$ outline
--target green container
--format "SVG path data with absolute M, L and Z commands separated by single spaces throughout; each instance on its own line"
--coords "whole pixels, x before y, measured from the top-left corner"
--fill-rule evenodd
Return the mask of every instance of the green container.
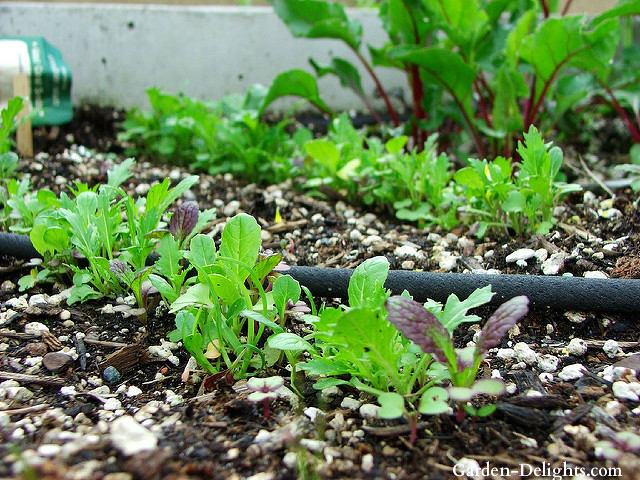
M 0 107 L 5 106 L 9 99 L 13 97 L 13 78 L 21 72 L 30 78 L 31 88 L 31 95 L 30 100 L 33 113 L 31 119 L 32 125 L 56 125 L 66 123 L 72 119 L 73 113 L 70 94 L 72 80 L 70 68 L 64 61 L 59 50 L 51 45 L 42 37 L 5 36 L 0 38 Z

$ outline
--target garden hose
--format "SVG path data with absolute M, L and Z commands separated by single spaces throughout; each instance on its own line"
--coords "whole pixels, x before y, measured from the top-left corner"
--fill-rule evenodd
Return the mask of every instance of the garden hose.
M 391 270 L 385 285 L 394 294 L 399 294 L 406 290 L 418 301 L 423 302 L 429 299 L 445 302 L 450 294 L 455 294 L 460 298 L 466 298 L 476 289 L 490 285 L 496 294 L 491 302 L 501 303 L 515 296 L 524 295 L 528 296 L 533 307 L 550 307 L 556 309 L 607 312 L 640 312 L 640 280 L 632 279 L 601 279 L 564 276 L 548 276 L 513 274 L 470 274 L 419 272 L 415 271 Z M 349 280 L 354 270 L 348 269 L 313 267 L 298 267 L 294 266 L 283 272 L 289 274 L 305 287 L 316 297 L 326 297 L 347 298 Z M 25 259 L 40 257 L 27 236 L 18 234 L 0 232 L 0 254 Z

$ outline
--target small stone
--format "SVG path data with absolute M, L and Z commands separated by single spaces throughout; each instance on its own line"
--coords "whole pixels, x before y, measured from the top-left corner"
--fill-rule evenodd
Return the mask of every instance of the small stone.
M 415 260 L 419 260 L 424 258 L 424 253 L 420 252 L 414 247 L 410 245 L 403 245 L 398 247 L 394 251 L 394 255 L 400 259 L 404 259 L 406 258 Z
M 0 291 L 5 292 L 10 292 L 15 291 L 16 287 L 16 286 L 13 282 L 9 280 L 4 280 L 0 285 Z
M 298 455 L 296 452 L 290 451 L 283 456 L 282 462 L 285 466 L 287 468 L 291 470 L 295 469 L 297 467 Z
M 507 360 L 511 360 L 515 358 L 515 351 L 511 348 L 499 348 L 496 354 L 497 358 L 507 361 Z
M 230 217 L 237 213 L 241 205 L 240 201 L 236 200 L 231 200 L 233 201 L 228 202 L 223 209 L 223 213 L 225 217 Z
M 481 480 L 485 478 L 480 472 L 482 471 L 480 465 L 476 460 L 464 457 L 458 461 L 454 467 L 454 471 L 456 472 L 457 476 L 460 476 L 475 480 Z
M 351 240 L 356 242 L 362 240 L 363 236 L 363 234 L 357 229 L 353 229 L 349 234 L 350 241 Z
M 120 451 L 123 455 L 128 456 L 147 451 L 156 449 L 158 440 L 156 436 L 150 431 L 141 425 L 132 417 L 127 415 L 118 418 L 111 423 L 110 430 L 110 435 L 111 441 L 115 448 Z
M 585 278 L 600 279 L 607 279 L 608 277 L 604 272 L 598 271 L 591 271 L 583 273 Z
M 36 450 L 38 455 L 42 457 L 54 457 L 60 452 L 62 448 L 60 445 L 52 444 L 42 444 Z
M 116 383 L 120 381 L 121 375 L 119 371 L 114 367 L 112 366 L 107 366 L 103 372 L 103 379 L 108 383 Z
M 537 357 L 537 364 L 540 369 L 546 372 L 555 372 L 557 369 L 560 361 L 558 357 L 549 354 L 545 354 Z
M 141 394 L 142 394 L 142 390 L 136 386 L 132 385 L 130 386 L 129 386 L 126 392 L 126 396 L 130 398 L 135 397 Z
M 578 364 L 572 364 L 565 367 L 562 370 L 558 375 L 559 378 L 564 381 L 568 381 L 575 380 L 582 377 L 584 374 L 585 368 L 582 364 L 576 363 Z
M 544 261 L 541 267 L 542 271 L 544 275 L 556 275 L 564 268 L 565 260 L 568 255 L 564 252 L 558 252 L 552 254 L 548 259 Z
M 413 270 L 415 267 L 415 262 L 412 260 L 404 260 L 401 264 L 401 268 L 404 270 Z
M 119 409 L 123 407 L 120 401 L 116 398 L 108 398 L 103 404 L 102 408 L 107 411 L 114 411 Z
M 370 472 L 374 470 L 375 464 L 373 455 L 369 453 L 363 455 L 361 463 L 361 469 L 365 472 Z
M 588 348 L 586 343 L 583 339 L 579 338 L 573 338 L 569 343 L 567 347 L 567 353 L 574 356 L 582 356 L 587 352 Z
M 135 193 L 139 195 L 146 195 L 152 187 L 147 183 L 139 183 L 135 188 Z
M 32 296 L 31 296 L 28 301 L 28 305 L 34 307 L 47 307 L 48 305 L 47 296 L 43 294 L 36 294 Z
M 75 386 L 64 386 L 60 388 L 59 393 L 66 396 L 73 396 L 77 394 Z
M 378 235 L 369 235 L 362 240 L 362 245 L 366 247 L 369 247 L 375 244 L 382 242 L 382 238 Z
M 612 339 L 607 339 L 602 348 L 606 355 L 610 358 L 614 358 L 618 355 L 622 353 L 618 342 Z
M 362 418 L 369 419 L 373 419 L 377 418 L 378 412 L 380 408 L 378 405 L 368 403 L 362 404 L 359 409 L 359 413 Z
M 320 409 L 316 407 L 308 407 L 304 409 L 304 415 L 308 417 L 311 421 L 311 422 L 315 422 L 317 418 L 321 418 L 325 415 L 323 411 Z
M 542 263 L 547 260 L 548 256 L 548 253 L 546 249 L 542 248 L 535 250 L 534 258 L 535 257 L 538 263 Z
M 63 309 L 59 314 L 59 316 L 60 320 L 64 321 L 68 321 L 71 317 L 71 312 L 70 314 L 69 310 Z
M 357 400 L 350 397 L 345 397 L 342 401 L 340 405 L 341 408 L 352 410 L 358 410 L 362 404 L 362 402 Z
M 571 322 L 577 324 L 582 323 L 587 320 L 587 315 L 582 312 L 571 311 L 569 312 L 565 312 L 564 316 Z
M 305 439 L 300 439 L 300 445 L 310 451 L 316 453 L 321 452 L 326 445 L 326 442 L 324 441 L 313 439 Z
M 523 342 L 519 342 L 514 345 L 514 350 L 515 356 L 518 361 L 524 362 L 528 365 L 533 365 L 537 363 L 537 356 L 536 352 L 531 349 L 528 344 Z
M 638 394 L 640 391 L 640 384 L 634 384 L 638 386 L 634 388 L 634 385 L 623 381 L 615 381 L 612 386 L 612 390 L 615 397 L 622 400 L 628 400 L 636 402 L 640 401 Z
M 49 328 L 45 324 L 38 322 L 30 322 L 25 325 L 24 329 L 24 333 L 40 337 L 42 334 L 42 332 L 50 332 Z
M 240 455 L 241 454 L 241 450 L 239 448 L 235 447 L 230 449 L 227 452 L 226 459 L 229 460 L 233 460 L 237 459 Z
M 50 352 L 43 356 L 42 363 L 47 370 L 51 372 L 56 373 L 60 372 L 64 370 L 73 364 L 73 358 L 65 353 L 59 352 Z
M 458 257 L 453 255 L 442 255 L 438 263 L 440 269 L 446 272 L 447 271 L 451 271 L 455 267 L 457 263 Z
M 623 413 L 625 407 L 619 401 L 615 400 L 610 400 L 605 404 L 604 409 L 605 413 L 612 417 L 615 417 Z
M 533 257 L 536 253 L 533 249 L 527 248 L 523 248 L 515 251 L 508 255 L 505 259 L 507 263 L 514 263 L 520 261 L 525 261 Z

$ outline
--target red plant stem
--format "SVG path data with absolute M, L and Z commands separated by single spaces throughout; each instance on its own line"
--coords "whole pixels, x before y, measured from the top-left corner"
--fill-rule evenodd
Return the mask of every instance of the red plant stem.
M 619 116 L 623 118 L 635 143 L 640 143 L 640 132 L 629 115 L 628 114 L 616 98 L 610 88 L 601 81 L 599 82 L 602 86 L 609 96 L 612 104 Z
M 541 0 L 541 4 L 543 9 L 544 14 L 544 18 L 548 18 L 550 14 L 549 8 L 548 4 L 546 0 Z
M 265 398 L 262 400 L 263 404 L 263 415 L 265 420 L 268 420 L 270 416 L 270 406 L 269 399 L 267 398 Z
M 383 87 L 379 79 L 369 64 L 363 56 L 356 49 L 352 49 L 355 54 L 361 62 L 371 77 L 375 84 L 381 96 L 392 119 L 393 123 L 395 127 L 399 126 L 400 124 L 399 118 L 392 104 L 386 91 Z
M 490 104 L 493 104 L 495 96 L 493 92 L 486 81 L 482 72 L 479 72 L 477 78 L 480 83 L 480 84 L 485 90 L 489 100 Z
M 459 423 L 462 423 L 465 417 L 466 412 L 462 406 L 462 404 L 458 404 L 458 408 L 456 417 L 456 421 Z
M 373 117 L 375 121 L 379 124 L 382 124 L 383 122 L 381 118 L 368 100 L 365 95 L 359 93 L 359 92 L 355 92 L 361 100 L 369 111 Z
M 409 75 L 411 83 L 413 102 L 414 114 L 416 118 L 416 123 L 414 126 L 414 140 L 419 151 L 422 151 L 425 139 L 424 136 L 424 131 L 418 126 L 419 121 L 426 118 L 426 113 L 423 108 L 422 103 L 424 95 L 423 85 L 420 78 L 419 69 L 417 65 L 412 65 L 410 68 Z
M 525 118 L 525 126 L 524 130 L 527 131 L 534 121 L 541 107 L 545 97 L 555 77 L 564 65 L 564 64 L 568 62 L 570 58 L 585 50 L 590 47 L 584 47 L 584 48 L 574 51 L 557 65 L 549 77 L 545 82 L 543 89 L 538 99 L 533 107 Z M 530 101 L 535 97 L 535 96 L 535 76 L 532 84 Z
M 481 114 L 486 123 L 488 127 L 491 127 L 491 122 L 485 101 L 480 88 L 478 81 L 474 81 L 473 86 L 478 96 L 478 100 Z
M 410 427 L 410 437 L 409 441 L 411 445 L 414 445 L 415 441 L 417 437 L 417 414 L 409 414 L 408 416 L 408 420 Z
M 572 3 L 572 0 L 567 0 L 565 4 L 561 13 L 562 16 L 564 16 L 567 14 L 570 7 Z

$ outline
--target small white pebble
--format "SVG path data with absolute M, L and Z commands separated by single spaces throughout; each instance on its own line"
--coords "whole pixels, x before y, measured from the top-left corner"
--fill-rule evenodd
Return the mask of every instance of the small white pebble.
M 560 361 L 558 357 L 549 354 L 545 354 L 538 357 L 537 362 L 538 367 L 542 370 L 546 372 L 555 372 L 557 369 Z
M 126 396 L 130 398 L 135 397 L 141 394 L 142 390 L 136 386 L 132 385 L 130 386 L 129 386 L 126 392 Z
M 358 410 L 362 404 L 362 402 L 357 400 L 350 397 L 344 397 L 340 405 L 342 409 L 343 408 L 351 410 Z
M 622 352 L 618 343 L 618 342 L 612 339 L 607 339 L 609 340 L 606 340 L 603 346 L 603 351 L 606 353 L 609 358 L 614 358 Z
M 605 404 L 604 409 L 607 414 L 613 417 L 615 417 L 621 414 L 624 410 L 624 406 L 619 401 L 615 400 L 611 400 Z
M 636 402 L 640 401 L 638 394 L 633 387 L 629 383 L 622 381 L 615 381 L 612 386 L 612 390 L 615 397 L 622 400 L 628 400 Z
M 366 403 L 359 408 L 359 412 L 362 417 L 368 419 L 373 419 L 377 418 L 378 412 L 380 407 L 377 405 Z
M 587 352 L 588 348 L 586 343 L 583 339 L 579 338 L 572 338 L 567 347 L 567 351 L 570 355 L 577 356 L 582 356 Z
M 607 279 L 608 277 L 604 272 L 598 271 L 591 271 L 583 273 L 585 278 L 600 279 Z
M 548 384 L 552 382 L 554 377 L 552 373 L 546 372 L 542 372 L 538 377 L 540 381 L 544 384 Z
M 365 472 L 370 472 L 374 469 L 375 465 L 374 458 L 372 454 L 368 453 L 364 455 L 363 455 L 361 463 L 361 469 Z
M 568 381 L 575 380 L 582 377 L 584 374 L 585 367 L 579 363 L 575 363 L 577 364 L 572 364 L 565 367 L 562 370 L 558 375 L 559 378 L 564 381 Z
M 536 364 L 537 360 L 537 356 L 536 352 L 531 349 L 527 343 L 521 342 L 517 342 L 514 346 L 515 357 L 520 361 L 524 362 L 528 365 L 532 365 Z

